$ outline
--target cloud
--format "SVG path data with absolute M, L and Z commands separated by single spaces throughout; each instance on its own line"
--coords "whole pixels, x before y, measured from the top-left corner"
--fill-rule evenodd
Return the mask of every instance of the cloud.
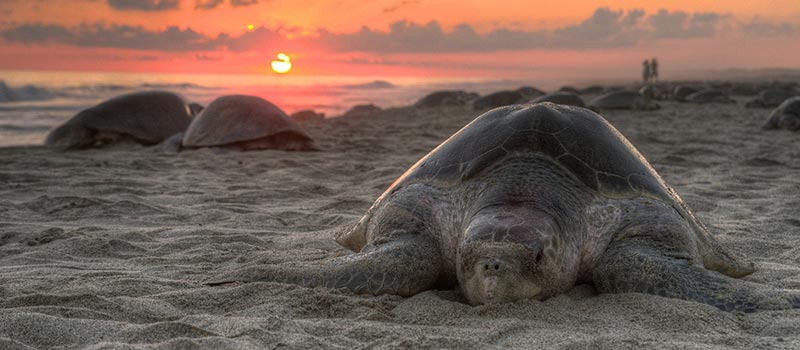
M 7 40 L 14 42 L 29 43 L 55 42 L 68 43 L 74 39 L 74 34 L 70 31 L 62 26 L 56 25 L 30 24 L 25 24 L 2 32 L 2 36 Z
M 28 24 L 0 32 L 0 36 L 8 41 L 29 44 L 55 43 L 68 44 L 83 47 L 101 47 L 168 51 L 213 50 L 219 47 L 218 40 L 207 37 L 189 28 L 183 29 L 173 26 L 168 27 L 162 31 L 150 31 L 140 26 L 114 25 L 107 26 L 102 24 L 82 25 L 76 31 L 57 25 Z
M 775 36 L 788 36 L 800 33 L 800 25 L 793 24 L 786 22 L 773 23 L 762 19 L 758 16 L 755 16 L 750 22 L 744 23 L 742 25 L 743 32 L 753 35 L 772 37 Z
M 470 24 L 460 24 L 446 31 L 436 20 L 425 24 L 403 21 L 392 23 L 388 30 L 378 30 L 366 27 L 352 33 L 336 33 L 321 29 L 312 35 L 305 35 L 300 29 L 280 27 L 273 29 L 261 27 L 236 36 L 224 33 L 211 37 L 188 28 L 182 29 L 174 26 L 161 30 L 151 30 L 140 26 L 95 24 L 69 28 L 63 26 L 46 24 L 25 24 L 0 31 L 0 35 L 5 41 L 29 44 L 59 43 L 87 47 L 105 47 L 170 51 L 211 51 L 221 49 L 233 51 L 259 51 L 267 48 L 306 47 L 325 47 L 334 52 L 358 52 L 384 54 L 397 53 L 429 53 L 484 52 L 541 49 L 562 49 L 593 50 L 636 46 L 642 43 L 668 39 L 690 39 L 713 38 L 727 32 L 736 32 L 746 36 L 767 36 L 800 34 L 800 26 L 786 23 L 776 23 L 756 17 L 750 22 L 739 22 L 729 15 L 716 13 L 692 13 L 662 10 L 650 15 L 637 9 L 627 11 L 598 8 L 590 17 L 578 23 L 548 31 L 530 31 L 501 28 L 480 34 Z M 217 0 L 205 0 L 204 6 L 218 6 Z
M 642 31 L 640 23 L 645 14 L 643 10 L 636 9 L 630 10 L 626 13 L 622 10 L 614 11 L 608 8 L 598 8 L 591 17 L 578 24 L 558 29 L 554 31 L 550 45 L 554 47 L 589 48 L 601 48 L 628 46 L 635 44 L 642 37 Z
M 258 3 L 258 0 L 231 0 L 230 2 L 232 6 L 237 7 L 242 6 L 246 6 L 253 5 Z
M 209 10 L 213 9 L 217 7 L 225 1 L 223 0 L 197 0 L 195 4 L 195 9 L 204 10 Z
M 108 0 L 109 5 L 116 10 L 127 10 L 150 11 L 161 11 L 175 9 L 179 8 L 179 0 Z
M 718 28 L 731 18 L 729 15 L 723 15 L 715 13 L 699 13 L 691 14 L 681 11 L 669 12 L 663 9 L 648 18 L 648 22 L 652 28 L 652 37 L 657 38 L 697 38 L 713 36 L 717 32 Z

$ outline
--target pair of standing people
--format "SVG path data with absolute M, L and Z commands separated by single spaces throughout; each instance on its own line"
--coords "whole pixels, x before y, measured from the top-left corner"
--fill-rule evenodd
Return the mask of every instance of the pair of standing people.
M 657 82 L 658 78 L 658 64 L 656 58 L 652 58 L 652 60 L 647 60 L 643 61 L 643 83 L 653 83 Z

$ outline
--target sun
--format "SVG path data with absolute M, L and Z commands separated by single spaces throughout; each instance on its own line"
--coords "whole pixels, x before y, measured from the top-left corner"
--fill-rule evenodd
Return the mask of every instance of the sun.
M 284 53 L 278 53 L 275 60 L 271 61 L 271 67 L 274 72 L 280 74 L 284 74 L 289 72 L 292 68 L 292 64 L 289 56 Z

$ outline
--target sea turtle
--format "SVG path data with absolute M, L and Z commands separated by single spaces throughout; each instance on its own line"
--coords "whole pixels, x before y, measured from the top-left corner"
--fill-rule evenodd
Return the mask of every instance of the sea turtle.
M 533 100 L 532 103 L 550 102 L 558 104 L 580 107 L 585 107 L 586 105 L 584 101 L 577 95 L 573 93 L 569 92 L 555 92 L 540 97 Z
M 624 109 L 647 110 L 656 110 L 660 108 L 660 105 L 649 98 L 636 91 L 623 90 L 611 92 L 601 95 L 590 101 L 588 105 L 590 109 L 597 111 L 611 109 Z
M 575 94 L 580 94 L 580 90 L 572 86 L 567 86 L 569 85 L 560 87 L 558 91 L 561 92 L 569 92 Z
M 248 265 L 221 274 L 207 282 L 212 285 L 243 281 L 269 281 L 335 288 L 348 288 L 358 293 L 411 295 L 428 289 L 458 284 L 471 304 L 509 302 L 521 299 L 545 299 L 567 291 L 578 283 L 592 283 L 598 291 L 608 293 L 640 292 L 707 303 L 724 310 L 752 310 L 800 307 L 800 297 L 735 278 L 752 273 L 754 267 L 724 249 L 640 154 L 615 128 L 599 115 L 587 109 L 546 103 L 500 107 L 481 115 L 414 164 L 381 195 L 351 231 L 342 231 L 336 241 L 356 253 L 321 261 L 275 265 Z
M 580 92 L 581 95 L 589 94 L 590 95 L 601 94 L 605 92 L 606 92 L 606 90 L 603 86 L 597 85 L 591 85 L 591 86 L 581 89 Z
M 146 145 L 154 145 L 177 133 L 184 132 L 191 122 L 195 107 L 191 107 L 179 96 L 173 93 L 164 91 L 145 91 L 117 96 L 80 112 L 63 124 L 52 130 L 45 139 L 44 145 L 62 149 L 71 149 L 97 147 L 124 140 L 130 141 Z
M 342 117 L 368 116 L 371 116 L 381 112 L 382 110 L 381 108 L 373 104 L 362 104 L 360 105 L 356 105 L 351 108 L 342 115 Z
M 797 131 L 800 130 L 800 95 L 786 100 L 770 114 L 768 122 L 762 127 L 764 130 L 781 129 L 785 129 L 793 131 Z
M 310 136 L 293 120 L 280 109 L 271 103 L 259 97 L 242 95 L 230 95 L 220 97 L 211 102 L 192 122 L 186 131 L 182 141 L 183 148 L 222 147 L 243 150 L 266 149 L 297 150 L 311 150 L 316 149 Z
M 653 84 L 650 84 L 643 86 L 639 89 L 639 93 L 651 99 L 655 100 L 659 100 L 664 99 L 666 94 L 657 85 Z
M 683 85 L 677 85 L 673 90 L 673 94 L 674 98 L 678 101 L 685 101 L 685 98 L 690 95 L 696 92 L 700 91 L 701 90 L 695 87 Z
M 523 94 L 517 91 L 500 91 L 481 97 L 473 102 L 473 107 L 476 109 L 487 109 L 524 102 L 528 100 Z
M 725 93 L 720 90 L 711 88 L 713 89 L 705 89 L 691 94 L 685 97 L 685 102 L 700 103 L 709 103 L 713 102 L 726 103 L 735 103 L 735 101 L 728 97 Z
M 461 106 L 465 105 L 470 101 L 477 99 L 479 96 L 475 93 L 471 93 L 461 90 L 456 90 L 454 91 L 437 91 L 423 97 L 414 104 L 415 107 L 424 108 L 447 106 Z
M 773 108 L 778 106 L 786 100 L 792 97 L 800 95 L 800 92 L 795 90 L 779 88 L 768 88 L 760 92 L 756 98 L 746 103 L 745 106 L 749 108 Z
M 520 93 L 525 99 L 530 99 L 538 97 L 546 94 L 546 93 L 534 87 L 528 86 L 523 86 L 513 91 Z
M 316 122 L 321 121 L 325 119 L 325 113 L 319 113 L 313 110 L 308 109 L 306 110 L 301 110 L 294 113 L 290 115 L 291 119 L 300 122 Z

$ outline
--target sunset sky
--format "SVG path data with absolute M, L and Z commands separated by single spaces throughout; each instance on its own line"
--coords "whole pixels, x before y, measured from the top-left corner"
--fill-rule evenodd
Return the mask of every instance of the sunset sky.
M 128 71 L 186 73 L 269 73 L 269 62 L 279 52 L 286 52 L 292 58 L 294 75 L 435 76 L 522 77 L 560 74 L 593 76 L 636 75 L 642 59 L 657 56 L 665 74 L 729 68 L 800 68 L 800 0 L 744 1 L 695 0 L 661 1 L 565 1 L 403 0 L 345 0 L 337 1 L 287 0 L 0 0 L 0 69 Z

